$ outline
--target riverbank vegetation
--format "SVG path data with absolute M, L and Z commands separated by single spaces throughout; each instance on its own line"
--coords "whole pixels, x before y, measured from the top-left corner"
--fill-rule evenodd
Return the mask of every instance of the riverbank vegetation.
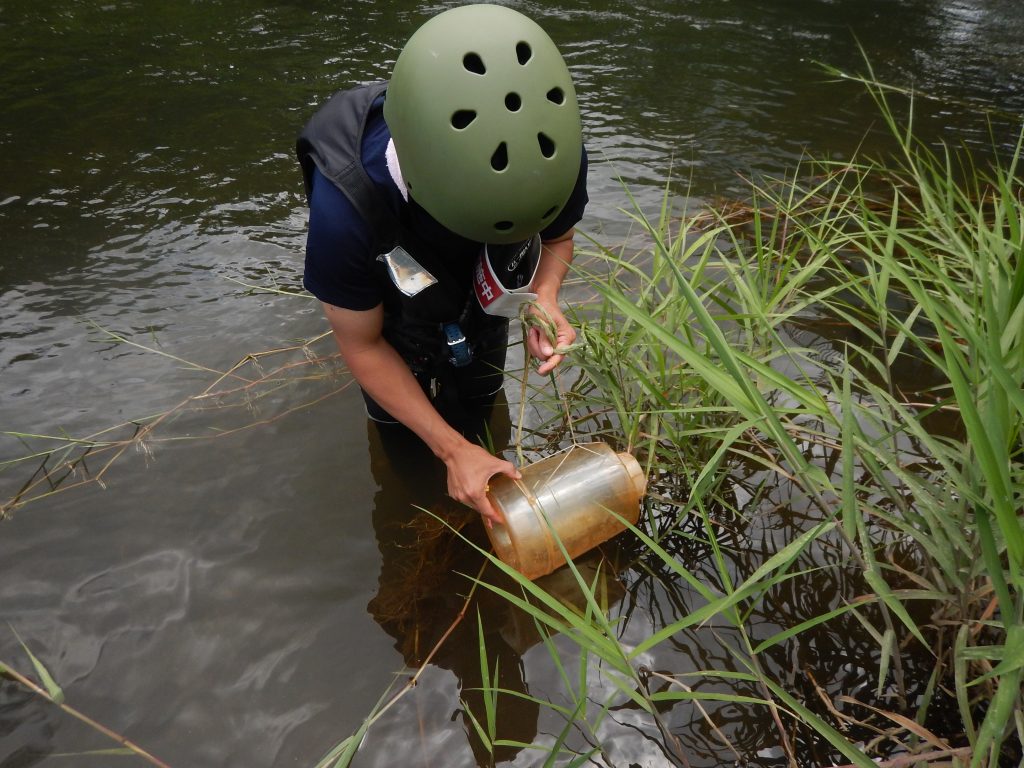
M 722 205 L 674 220 L 667 203 L 657 216 L 629 214 L 650 246 L 635 254 L 594 245 L 578 272 L 600 297 L 577 312 L 586 350 L 574 359 L 582 374 L 567 394 L 577 428 L 625 445 L 645 462 L 654 486 L 638 529 L 631 590 L 644 580 L 679 609 L 656 626 L 632 627 L 628 615 L 609 621 L 591 582 L 580 577 L 585 611 L 567 608 L 535 585 L 520 579 L 521 593 L 491 586 L 535 618 L 557 660 L 565 648 L 550 641 L 556 636 L 573 641 L 581 671 L 564 675 L 569 705 L 549 703 L 575 725 L 585 747 L 569 750 L 564 735 L 547 746 L 568 756 L 600 750 L 600 722 L 625 702 L 648 715 L 646 734 L 677 765 L 714 759 L 754 761 L 743 734 L 729 727 L 728 707 L 764 707 L 777 729 L 767 764 L 1018 765 L 1024 731 L 1024 518 L 1024 194 L 1019 173 L 1020 150 L 986 169 L 956 150 L 926 148 L 897 117 L 883 89 L 870 89 L 900 149 L 896 158 L 807 165 L 783 180 L 755 185 L 749 205 Z M 689 639 L 724 650 L 710 666 L 677 652 Z M 709 739 L 672 725 L 704 722 Z
M 582 599 L 574 609 L 523 578 L 518 591 L 483 582 L 533 617 L 564 680 L 563 699 L 542 702 L 568 724 L 550 743 L 517 746 L 548 751 L 552 763 L 580 764 L 600 751 L 615 765 L 614 745 L 601 744 L 602 722 L 625 705 L 647 715 L 643 733 L 676 765 L 722 760 L 785 765 L 1019 765 L 1024 731 L 1024 519 L 1024 194 L 1019 173 L 1020 150 L 985 169 L 959 151 L 925 147 L 896 116 L 883 90 L 871 89 L 900 150 L 892 160 L 809 164 L 786 179 L 755 185 L 749 205 L 722 205 L 674 219 L 667 203 L 656 216 L 629 213 L 648 246 L 635 253 L 594 245 L 576 272 L 600 297 L 576 312 L 585 350 L 574 358 L 581 374 L 565 395 L 574 429 L 621 444 L 640 456 L 653 480 L 626 581 L 633 598 L 645 590 L 677 610 L 654 626 L 632 626 L 630 613 L 611 619 L 596 582 L 576 572 Z M 728 708 L 763 707 L 776 733 L 750 740 Z M 509 691 L 490 689 L 487 712 L 477 714 L 477 737 L 494 747 L 493 724 Z M 546 435 L 566 438 L 562 404 L 552 403 Z M 689 643 L 722 650 L 699 657 L 678 652 Z

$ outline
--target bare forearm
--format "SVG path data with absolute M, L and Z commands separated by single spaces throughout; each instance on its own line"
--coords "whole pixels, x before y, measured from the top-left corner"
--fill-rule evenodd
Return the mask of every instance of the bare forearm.
M 499 472 L 518 478 L 518 472 L 511 463 L 490 454 L 481 447 L 470 442 L 446 422 L 429 400 L 403 359 L 382 336 L 382 306 L 366 311 L 351 311 L 325 304 L 324 308 L 347 366 L 364 391 L 397 420 L 416 434 L 446 465 L 449 495 L 461 502 L 474 507 L 485 517 L 488 525 L 502 521 L 500 513 L 494 508 L 486 494 L 488 479 Z
M 463 444 L 468 442 L 445 421 L 434 407 L 405 363 L 388 342 L 382 342 L 381 348 L 372 352 L 364 352 L 347 359 L 347 363 L 358 383 L 375 401 L 397 420 L 417 435 L 431 450 L 435 455 L 445 461 Z
M 571 230 L 560 238 L 542 243 L 541 260 L 534 281 L 534 290 L 538 295 L 539 299 L 553 302 L 557 301 L 560 289 L 573 258 L 574 248 L 573 231 Z
M 406 364 L 390 344 L 382 338 L 376 344 L 355 350 L 346 348 L 340 344 L 346 364 L 356 380 L 366 393 L 393 417 L 412 431 L 443 461 L 466 439 L 448 425 L 430 402 Z
M 535 324 L 528 330 L 527 343 L 531 355 L 542 362 L 536 370 L 541 374 L 549 374 L 563 359 L 563 350 L 569 348 L 575 340 L 576 332 L 569 324 L 559 306 L 559 295 L 563 281 L 569 269 L 573 255 L 573 231 L 571 230 L 561 238 L 543 243 L 542 256 L 534 283 L 538 306 L 531 311 L 543 320 L 543 329 Z

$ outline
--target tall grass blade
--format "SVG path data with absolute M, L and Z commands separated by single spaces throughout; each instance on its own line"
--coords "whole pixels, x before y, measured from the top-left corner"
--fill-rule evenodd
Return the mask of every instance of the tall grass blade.
M 64 703 L 65 698 L 63 690 L 57 683 L 45 665 L 34 655 L 12 626 L 11 629 L 22 648 L 30 660 L 42 684 L 48 695 L 54 703 L 59 704 Z

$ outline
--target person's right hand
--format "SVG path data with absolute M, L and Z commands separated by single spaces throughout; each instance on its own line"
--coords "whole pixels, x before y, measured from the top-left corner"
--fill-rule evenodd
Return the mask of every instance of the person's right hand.
M 487 527 L 492 527 L 495 522 L 503 524 L 505 522 L 500 512 L 491 502 L 487 495 L 489 481 L 495 474 L 504 474 L 514 479 L 520 479 L 520 473 L 512 463 L 494 456 L 478 445 L 466 441 L 444 460 L 447 470 L 448 494 L 458 501 L 474 508 L 481 514 Z

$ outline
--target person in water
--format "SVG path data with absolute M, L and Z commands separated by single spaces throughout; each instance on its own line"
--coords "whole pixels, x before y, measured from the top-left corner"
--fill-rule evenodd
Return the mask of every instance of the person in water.
M 533 325 L 526 345 L 543 375 L 562 362 L 559 352 L 576 337 L 559 306 L 559 291 L 572 258 L 574 229 L 587 206 L 587 164 L 575 91 L 567 66 L 549 36 L 534 21 L 506 7 L 482 4 L 452 8 L 431 18 L 414 33 L 400 53 L 389 80 L 340 91 L 319 108 L 300 135 L 296 146 L 310 210 L 303 286 L 321 301 L 343 358 L 361 388 L 369 417 L 379 425 L 399 424 L 412 431 L 445 465 L 449 496 L 478 510 L 488 524 L 501 518 L 486 496 L 488 480 L 498 472 L 518 478 L 516 467 L 479 446 L 471 426 L 491 406 L 502 387 L 509 318 L 518 316 L 522 302 L 554 328 L 553 336 Z

